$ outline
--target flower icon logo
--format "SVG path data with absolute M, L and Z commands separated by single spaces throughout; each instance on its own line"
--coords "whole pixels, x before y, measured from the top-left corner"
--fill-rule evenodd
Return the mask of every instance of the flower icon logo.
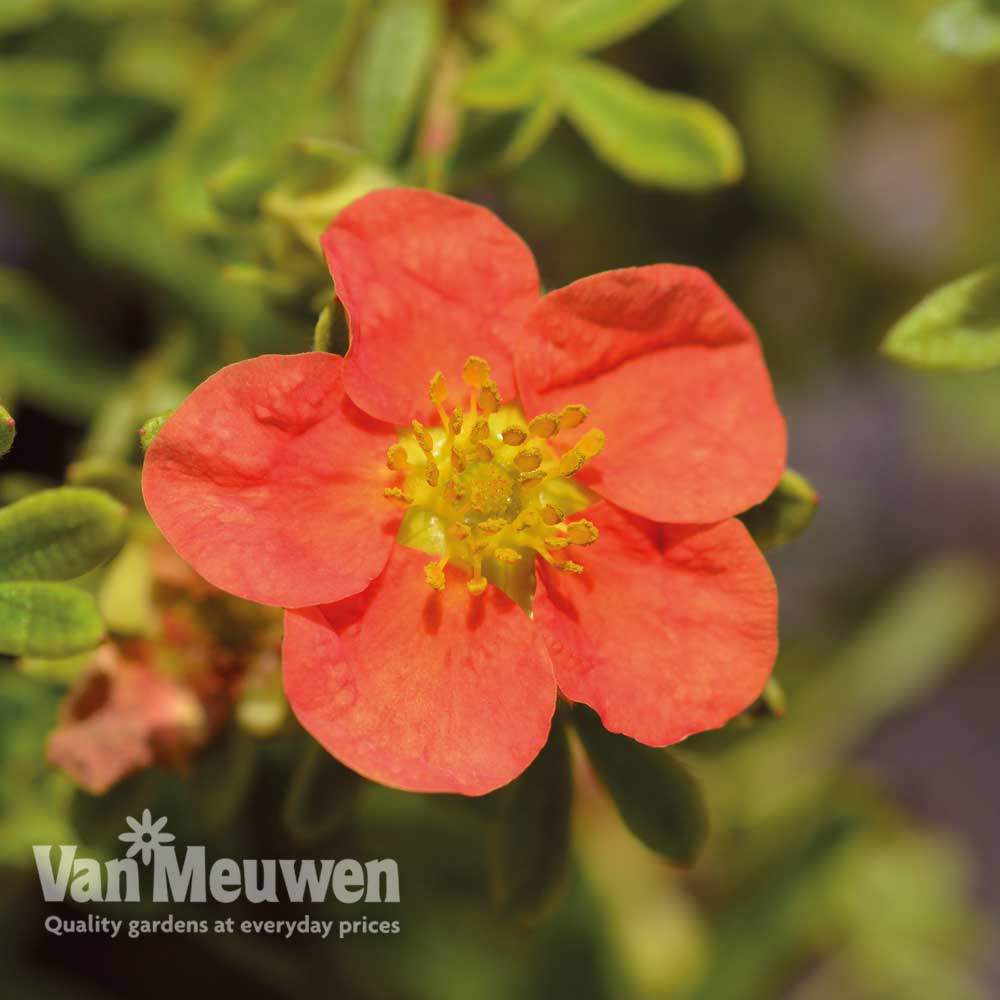
M 132 831 L 118 835 L 121 841 L 131 843 L 126 856 L 131 857 L 141 852 L 141 859 L 144 864 L 148 865 L 153 855 L 175 839 L 174 834 L 163 832 L 168 817 L 161 817 L 154 824 L 149 808 L 143 810 L 141 822 L 130 816 L 125 818 Z

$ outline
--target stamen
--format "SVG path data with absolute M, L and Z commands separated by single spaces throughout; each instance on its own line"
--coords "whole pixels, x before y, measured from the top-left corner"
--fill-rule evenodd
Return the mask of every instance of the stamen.
M 578 563 L 572 561 L 554 562 L 553 564 L 556 569 L 578 575 L 582 574 L 584 572 L 584 568 Z
M 469 356 L 463 368 L 463 379 L 468 386 L 473 389 L 481 389 L 490 377 L 490 364 L 482 358 L 477 356 Z
M 470 432 L 470 442 L 477 443 L 485 441 L 490 435 L 490 428 L 488 420 L 484 418 L 480 418 L 476 422 Z
M 521 512 L 514 520 L 512 527 L 515 532 L 527 530 L 538 526 L 542 519 L 538 511 L 530 508 Z
M 560 459 L 552 476 L 561 477 L 569 477 L 575 475 L 584 466 L 587 457 L 576 448 L 570 448 Z
M 401 444 L 394 444 L 387 450 L 387 465 L 391 470 L 401 472 L 406 471 L 410 468 L 406 448 Z
M 497 412 L 502 405 L 502 398 L 499 392 L 496 382 L 492 380 L 488 380 L 480 389 L 477 399 L 478 406 L 484 413 L 489 414 Z
M 445 379 L 443 373 L 439 371 L 430 379 L 430 398 L 433 403 L 437 405 L 443 404 L 447 398 L 447 388 Z
M 550 549 L 556 550 L 566 548 L 571 544 L 570 539 L 566 536 L 549 536 L 544 540 L 544 544 Z
M 460 406 L 456 406 L 452 414 L 450 422 L 450 427 L 453 435 L 457 436 L 461 434 L 463 428 L 464 418 L 464 409 Z
M 587 407 L 581 404 L 569 404 L 559 413 L 559 425 L 561 430 L 572 429 L 583 423 L 589 415 L 589 411 Z
M 494 550 L 494 556 L 501 562 L 507 564 L 514 564 L 522 560 L 522 554 L 512 548 L 502 547 Z
M 592 428 L 583 435 L 574 447 L 587 458 L 591 458 L 597 455 L 603 450 L 605 443 L 605 436 L 603 432 L 596 428 Z
M 535 447 L 531 447 L 523 450 L 514 457 L 513 462 L 519 471 L 526 473 L 535 471 L 541 464 L 543 459 L 543 455 L 540 449 Z
M 451 454 L 451 463 L 454 470 L 460 473 L 466 470 L 466 464 L 465 460 L 458 450 L 453 448 Z
M 590 521 L 585 519 L 570 523 L 567 527 L 567 534 L 568 538 L 572 544 L 582 546 L 588 546 L 597 541 L 599 534 L 597 527 Z
M 414 502 L 414 498 L 406 493 L 400 487 L 391 487 L 386 489 L 382 492 L 385 498 L 401 504 L 407 506 Z
M 547 504 L 541 508 L 540 514 L 542 522 L 550 526 L 556 525 L 562 521 L 563 517 L 562 513 L 554 505 Z
M 425 480 L 428 486 L 435 487 L 439 484 L 440 474 L 439 468 L 431 461 L 428 461 L 425 473 Z
M 445 589 L 446 580 L 444 572 L 444 562 L 433 562 L 425 565 L 424 570 L 425 579 L 428 585 L 434 589 L 440 591 Z
M 529 433 L 532 437 L 547 438 L 551 437 L 558 433 L 560 426 L 559 418 L 556 414 L 550 413 L 544 413 L 533 418 L 529 424 L 528 429 Z
M 498 533 L 508 526 L 509 522 L 505 519 L 497 517 L 493 517 L 485 520 L 479 523 L 478 528 L 483 534 L 492 535 Z
M 424 426 L 415 418 L 412 422 L 413 435 L 419 446 L 425 453 L 429 455 L 433 453 L 433 442 L 430 434 Z
M 487 444 L 480 442 L 467 449 L 466 456 L 471 461 L 490 462 L 494 458 L 493 453 Z
M 526 441 L 528 436 L 526 431 L 522 428 L 513 425 L 506 428 L 502 431 L 501 436 L 504 444 L 516 447 L 521 445 Z

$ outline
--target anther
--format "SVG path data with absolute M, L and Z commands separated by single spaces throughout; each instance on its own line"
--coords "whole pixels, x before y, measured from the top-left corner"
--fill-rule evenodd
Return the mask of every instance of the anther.
M 567 547 L 571 544 L 569 537 L 565 536 L 550 536 L 543 541 L 546 547 L 553 550 L 563 549 Z
M 483 442 L 480 442 L 475 444 L 466 451 L 466 457 L 471 461 L 490 462 L 494 458 L 493 453 L 489 446 Z
M 446 581 L 444 571 L 442 565 L 436 562 L 425 564 L 424 571 L 425 579 L 428 585 L 434 589 L 440 591 L 444 590 Z
M 490 367 L 487 361 L 480 357 L 476 356 L 470 356 L 465 363 L 463 370 L 463 379 L 467 385 L 474 389 L 481 389 L 490 377 Z
M 397 487 L 385 488 L 383 494 L 385 498 L 401 504 L 405 506 L 409 505 L 413 503 L 414 498 L 405 493 L 403 490 Z
M 587 457 L 575 447 L 567 451 L 560 459 L 553 475 L 559 477 L 569 477 L 574 475 L 584 466 Z
M 457 449 L 452 449 L 451 456 L 451 463 L 454 470 L 460 473 L 466 469 L 466 461 Z
M 402 472 L 408 470 L 409 466 L 408 457 L 406 449 L 402 444 L 395 444 L 390 447 L 387 452 L 387 465 L 390 470 Z
M 583 423 L 589 415 L 589 411 L 587 407 L 581 404 L 569 404 L 559 413 L 559 425 L 561 430 L 571 429 L 576 427 Z
M 501 436 L 504 443 L 509 446 L 519 446 L 527 440 L 527 432 L 522 428 L 515 426 L 509 426 L 503 430 Z
M 548 477 L 544 469 L 538 469 L 534 471 L 520 474 L 519 479 L 519 483 L 524 490 L 531 490 L 540 487 Z
M 570 523 L 567 527 L 567 536 L 570 542 L 575 545 L 586 546 L 593 544 L 598 538 L 598 529 L 590 520 L 580 520 Z
M 469 526 L 461 522 L 457 522 L 450 527 L 450 532 L 453 537 L 458 540 L 467 540 L 472 532 Z
M 572 561 L 554 562 L 553 564 L 556 569 L 578 575 L 584 573 L 584 568 L 579 564 Z
M 450 424 L 453 435 L 459 435 L 463 429 L 464 417 L 464 409 L 460 406 L 456 406 L 451 416 Z
M 411 425 L 414 437 L 421 449 L 428 455 L 432 454 L 433 450 L 433 442 L 430 434 L 424 426 L 417 420 L 413 420 Z
M 425 482 L 432 488 L 437 486 L 439 482 L 440 476 L 439 468 L 434 463 L 429 461 L 427 464 L 425 472 Z
M 430 398 L 433 403 L 437 405 L 443 404 L 447 397 L 447 388 L 445 379 L 443 373 L 439 371 L 430 379 Z
M 467 586 L 468 592 L 474 596 L 479 596 L 486 590 L 487 582 L 485 578 L 481 576 L 476 576 L 468 581 Z
M 574 447 L 587 458 L 591 458 L 596 456 L 603 450 L 605 443 L 605 435 L 600 429 L 592 428 L 583 435 Z
M 559 417 L 555 414 L 551 413 L 543 413 L 533 418 L 529 424 L 529 434 L 533 437 L 548 438 L 553 436 L 559 431 L 560 427 Z
M 523 531 L 537 526 L 540 522 L 542 518 L 538 511 L 529 508 L 518 514 L 513 523 L 512 527 L 514 531 Z
M 496 412 L 502 406 L 502 398 L 499 392 L 497 384 L 492 380 L 487 380 L 480 389 L 477 400 L 479 408 L 486 414 L 491 414 Z
M 481 521 L 477 527 L 483 533 L 489 535 L 495 534 L 507 527 L 509 523 L 506 519 L 498 517 L 494 517 Z
M 485 441 L 490 435 L 489 421 L 484 418 L 479 418 L 476 422 L 470 432 L 470 442 L 477 443 Z
M 525 473 L 532 472 L 539 468 L 543 459 L 543 454 L 539 448 L 532 447 L 525 449 L 517 454 L 513 459 L 513 463 L 518 470 Z
M 540 511 L 541 520 L 547 525 L 552 526 L 561 522 L 563 518 L 562 512 L 552 504 L 546 504 Z
M 514 549 L 505 547 L 499 547 L 493 553 L 496 559 L 505 564 L 514 564 L 522 560 L 522 555 Z

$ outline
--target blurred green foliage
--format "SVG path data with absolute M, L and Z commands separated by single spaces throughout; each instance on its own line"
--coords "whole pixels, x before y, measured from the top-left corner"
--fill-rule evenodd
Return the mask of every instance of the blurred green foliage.
M 997 8 L 991 0 L 307 0 L 6 0 L 0 6 L 0 396 L 23 428 L 0 478 L 0 500 L 46 504 L 45 486 L 102 491 L 130 508 L 125 546 L 106 570 L 86 575 L 72 600 L 88 601 L 91 646 L 106 628 L 119 651 L 152 642 L 163 674 L 180 683 L 204 646 L 228 665 L 263 627 L 250 610 L 200 594 L 194 638 L 172 655 L 163 634 L 189 633 L 189 581 L 161 572 L 138 488 L 140 445 L 198 381 L 224 364 L 267 351 L 345 350 L 347 333 L 318 248 L 318 234 L 342 206 L 373 188 L 400 183 L 433 186 L 492 205 L 535 249 L 548 287 L 606 268 L 672 259 L 707 266 L 758 325 L 792 428 L 794 474 L 746 520 L 762 548 L 789 542 L 816 513 L 814 481 L 825 497 L 808 535 L 774 555 L 786 604 L 779 686 L 726 730 L 689 740 L 670 755 L 635 748 L 587 725 L 556 727 L 549 747 L 518 782 L 483 801 L 406 795 L 367 784 L 317 749 L 285 712 L 274 649 L 259 650 L 214 737 L 179 768 L 158 764 L 93 797 L 45 762 L 46 742 L 92 661 L 38 648 L 0 671 L 0 972 L 27 997 L 173 997 L 217 977 L 246 996 L 478 997 L 933 1000 L 989 997 L 982 973 L 992 943 L 967 842 L 910 814 L 860 753 L 891 718 L 930 703 L 996 620 L 999 541 L 970 494 L 996 513 L 997 485 L 981 478 L 1000 452 L 997 372 L 958 378 L 892 372 L 876 355 L 885 330 L 893 328 L 886 351 L 922 368 L 995 366 L 991 262 L 1000 259 Z M 403 873 L 402 935 L 331 942 L 212 936 L 76 943 L 47 938 L 29 845 L 68 842 L 115 855 L 125 818 L 149 807 L 179 836 L 229 857 L 394 857 Z M 67 550 L 75 574 L 114 554 L 110 531 Z M 60 588 L 65 584 L 5 579 L 0 588 Z M 681 874 L 661 857 L 687 860 L 705 843 L 696 866 Z M 215 908 L 212 917 L 259 916 L 246 907 Z M 315 915 L 356 918 L 331 904 Z

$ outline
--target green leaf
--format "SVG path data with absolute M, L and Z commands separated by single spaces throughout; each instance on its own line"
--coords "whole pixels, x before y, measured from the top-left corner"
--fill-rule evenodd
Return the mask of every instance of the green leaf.
M 581 704 L 573 708 L 573 720 L 596 774 L 607 788 L 626 826 L 646 846 L 675 863 L 687 865 L 693 862 L 707 837 L 708 817 L 699 787 L 690 773 L 665 750 L 647 747 L 621 735 L 608 732 L 596 714 Z
M 93 600 L 87 593 L 64 584 L 40 582 L 5 582 L 0 582 L 0 653 L 11 656 L 64 657 L 96 647 L 104 636 L 104 627 Z
M 819 495 L 806 478 L 789 468 L 783 475 L 777 487 L 763 503 L 751 508 L 741 515 L 742 520 L 761 549 L 766 550 L 780 546 L 794 539 L 806 529 L 814 516 L 819 502 Z
M 347 821 L 365 784 L 361 777 L 341 764 L 320 745 L 314 742 L 303 756 L 291 780 L 291 784 L 282 809 L 282 820 L 286 829 L 298 843 L 309 844 L 325 839 L 338 830 Z
M 11 448 L 16 435 L 16 427 L 14 419 L 6 409 L 0 404 L 0 457 L 4 457 Z
M 141 488 L 141 471 L 135 467 L 112 458 L 97 457 L 80 460 L 71 464 L 67 470 L 66 478 L 69 485 L 99 489 L 130 507 L 141 508 L 143 504 Z
M 926 23 L 926 33 L 944 53 L 973 59 L 990 60 L 1000 57 L 1000 8 L 991 11 L 988 4 L 978 0 L 959 0 L 933 11 Z
M 551 909 L 565 888 L 569 854 L 572 793 L 572 770 L 568 744 L 562 722 L 558 717 L 553 724 L 548 742 L 531 766 L 514 782 L 501 792 L 501 802 L 492 854 L 492 876 L 496 900 L 503 910 L 519 918 L 536 919 Z
M 328 120 L 331 112 L 330 84 L 345 55 L 361 0 L 294 0 L 288 3 L 267 5 L 200 85 L 165 160 L 162 177 L 171 215 L 193 229 L 211 229 L 215 223 L 207 185 L 232 160 L 247 158 L 259 162 L 281 153 L 287 143 L 312 125 Z
M 83 575 L 107 560 L 121 547 L 125 537 L 127 509 L 104 493 L 87 488 L 63 487 L 38 493 L 0 510 L 0 580 L 69 580 Z
M 932 293 L 901 319 L 890 331 L 882 345 L 882 352 L 891 359 L 915 368 L 936 371 L 982 371 L 1000 365 L 1000 267 L 991 267 L 946 285 Z
M 545 4 L 545 15 L 537 21 L 540 37 L 547 44 L 563 50 L 587 51 L 608 46 L 637 32 L 678 5 L 682 0 L 561 0 L 561 2 Z
M 0 354 L 4 359 L 4 377 L 12 376 L 13 389 L 20 397 L 68 419 L 87 418 L 96 410 L 118 382 L 119 372 L 98 359 L 99 351 L 83 349 L 84 337 L 47 299 L 40 289 L 18 272 L 0 268 Z
M 442 28 L 441 8 L 437 0 L 387 0 L 377 10 L 361 51 L 357 92 L 357 106 L 362 144 L 371 155 L 385 163 L 392 163 L 399 154 L 413 120 Z
M 689 190 L 703 190 L 734 182 L 742 175 L 743 163 L 739 139 L 730 124 L 707 103 L 687 96 L 653 90 L 617 70 L 589 60 L 563 60 L 545 67 L 564 111 L 601 158 L 634 182 Z
M 542 97 L 541 80 L 537 55 L 521 45 L 511 45 L 497 49 L 471 66 L 458 91 L 458 100 L 465 106 L 494 111 L 514 110 L 534 104 Z

